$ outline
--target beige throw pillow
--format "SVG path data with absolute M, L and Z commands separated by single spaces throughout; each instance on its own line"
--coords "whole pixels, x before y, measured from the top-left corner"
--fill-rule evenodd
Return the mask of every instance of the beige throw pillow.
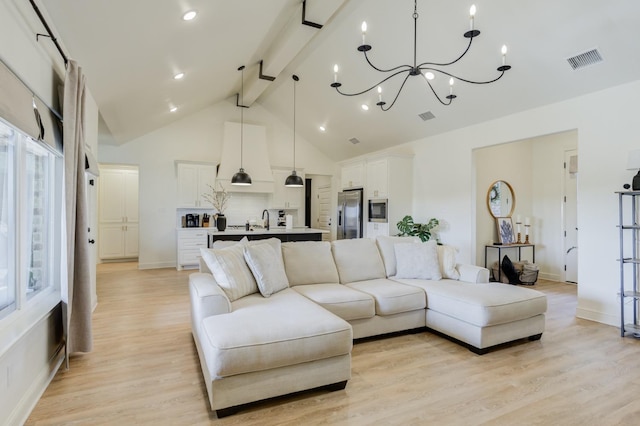
M 245 243 L 240 243 L 226 248 L 218 249 L 209 249 L 201 248 L 201 254 L 205 262 L 212 273 L 216 281 L 226 294 L 230 301 L 236 300 L 248 295 L 258 292 L 258 287 L 253 275 L 246 262 L 244 256 Z
M 438 280 L 442 279 L 437 253 L 437 245 L 435 241 L 430 241 L 423 243 L 400 243 L 394 245 L 397 265 L 397 269 L 396 278 Z
M 261 294 L 266 297 L 285 289 L 289 287 L 289 283 L 284 268 L 283 262 L 274 249 L 268 242 L 261 244 L 249 245 L 244 248 L 244 257 L 256 281 Z
M 446 245 L 437 245 L 437 252 L 440 269 L 443 278 L 458 280 L 460 277 L 460 275 L 456 268 L 456 253 L 457 251 L 454 247 Z

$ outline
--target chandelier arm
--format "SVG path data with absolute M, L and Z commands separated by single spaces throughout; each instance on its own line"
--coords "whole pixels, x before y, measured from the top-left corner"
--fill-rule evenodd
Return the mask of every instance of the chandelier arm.
M 393 100 L 393 101 L 385 110 L 384 105 L 382 105 L 380 106 L 382 111 L 387 111 L 393 107 L 397 100 L 406 82 L 411 75 L 411 74 L 408 73 L 398 91 L 398 92 Z
M 447 103 L 444 102 L 439 96 L 431 84 L 427 79 L 426 81 L 427 83 L 434 95 L 441 104 L 447 106 L 451 104 L 452 100 L 452 98 L 449 98 L 449 102 Z
M 335 86 L 336 91 L 342 95 L 347 96 L 357 96 L 368 92 L 390 79 L 404 72 L 407 72 L 407 76 L 405 80 L 410 76 L 409 70 L 405 69 L 406 70 L 401 70 L 394 73 L 388 76 L 382 80 L 370 87 L 362 91 L 355 93 L 348 93 L 344 92 L 339 89 L 340 86 Z
M 363 53 L 368 64 L 377 71 L 382 72 L 392 72 L 400 69 L 405 70 L 411 70 L 413 67 L 409 65 L 402 65 L 389 69 L 382 69 L 375 66 L 370 60 L 365 50 Z
M 472 43 L 473 37 L 471 37 L 470 39 L 469 37 L 469 42 L 466 48 L 460 56 L 451 62 L 445 63 L 425 62 L 420 64 L 417 68 L 422 69 L 422 67 L 427 66 L 448 66 L 456 63 L 462 59 L 467 53 L 470 49 Z
M 422 71 L 428 70 L 430 71 L 437 72 L 444 75 L 448 76 L 460 81 L 472 84 L 489 84 L 497 81 L 502 78 L 505 72 L 506 71 L 502 70 L 499 76 L 491 80 L 483 81 L 475 81 L 467 79 L 462 78 L 455 75 L 442 70 L 435 68 L 425 67 L 419 69 Z

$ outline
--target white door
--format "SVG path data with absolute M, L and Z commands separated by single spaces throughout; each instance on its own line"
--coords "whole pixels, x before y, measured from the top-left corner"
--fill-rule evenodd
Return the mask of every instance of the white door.
M 331 221 L 331 185 L 323 185 L 318 187 L 318 212 L 317 227 L 320 229 L 329 231 L 329 233 L 322 233 L 322 241 L 330 241 Z
M 564 247 L 565 281 L 569 282 L 578 283 L 578 237 L 577 214 L 577 187 L 578 165 L 578 155 L 577 150 L 565 151 L 564 191 L 563 215 L 564 225 Z

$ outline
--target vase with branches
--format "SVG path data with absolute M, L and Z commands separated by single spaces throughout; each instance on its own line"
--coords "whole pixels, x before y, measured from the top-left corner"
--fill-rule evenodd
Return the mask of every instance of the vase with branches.
M 228 202 L 231 196 L 219 182 L 218 185 L 219 189 L 217 189 L 213 186 L 208 184 L 206 185 L 210 188 L 210 192 L 202 194 L 202 197 L 210 204 L 214 207 L 218 214 L 224 214 Z

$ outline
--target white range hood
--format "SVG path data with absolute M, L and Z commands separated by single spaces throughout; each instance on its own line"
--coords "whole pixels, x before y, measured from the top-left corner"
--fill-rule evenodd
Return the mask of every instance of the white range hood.
M 265 126 L 244 124 L 243 131 L 243 155 L 242 164 L 245 172 L 249 174 L 252 180 L 252 186 L 239 186 L 231 185 L 231 178 L 240 169 L 241 151 L 241 123 L 225 122 L 223 143 L 220 163 L 216 180 L 229 192 L 266 193 L 274 193 L 274 181 L 269 159 L 266 140 L 266 131 Z

